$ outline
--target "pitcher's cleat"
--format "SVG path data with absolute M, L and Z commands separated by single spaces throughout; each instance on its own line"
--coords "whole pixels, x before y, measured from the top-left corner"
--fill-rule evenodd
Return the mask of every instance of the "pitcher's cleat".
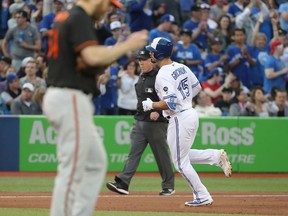
M 213 204 L 213 200 L 214 199 L 211 198 L 207 199 L 203 201 L 194 200 L 194 201 L 185 202 L 185 206 L 190 206 L 188 207 L 194 206 L 192 207 L 206 206 L 211 205 Z
M 226 177 L 231 177 L 232 173 L 232 167 L 226 152 L 225 150 L 221 149 L 220 152 L 219 165 L 222 169 Z

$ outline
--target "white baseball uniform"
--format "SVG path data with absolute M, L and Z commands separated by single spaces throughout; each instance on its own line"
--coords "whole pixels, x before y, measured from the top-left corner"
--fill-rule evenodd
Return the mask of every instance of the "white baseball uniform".
M 198 175 L 191 164 L 203 164 L 218 165 L 221 152 L 218 150 L 209 149 L 205 150 L 191 150 L 196 135 L 199 123 L 198 114 L 192 107 L 192 98 L 200 92 L 201 86 L 197 78 L 187 66 L 174 62 L 171 64 L 162 66 L 157 75 L 155 84 L 155 88 L 160 99 L 165 101 L 170 109 L 168 110 L 163 110 L 163 116 L 169 119 L 169 123 L 167 135 L 167 139 L 174 165 L 177 170 L 184 178 L 186 180 L 193 191 L 194 199 L 200 202 L 211 198 L 210 194 L 202 183 Z
M 50 87 L 47 91 L 44 97 L 43 108 L 48 120 L 58 133 L 57 136 L 57 155 L 59 160 L 58 171 L 55 181 L 51 211 L 51 216 L 92 216 L 98 194 L 101 188 L 106 172 L 107 162 L 106 153 L 102 141 L 97 132 L 93 120 L 94 107 L 91 101 L 91 97 L 80 90 L 65 88 L 56 88 Z

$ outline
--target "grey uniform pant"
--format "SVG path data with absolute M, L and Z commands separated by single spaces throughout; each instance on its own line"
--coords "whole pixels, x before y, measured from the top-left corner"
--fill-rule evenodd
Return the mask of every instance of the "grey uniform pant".
M 122 171 L 118 176 L 123 182 L 129 185 L 132 178 L 135 173 L 140 161 L 142 155 L 148 143 L 149 143 L 153 153 L 158 166 L 159 171 L 162 179 L 162 188 L 174 188 L 174 174 L 171 161 L 170 156 L 169 148 L 167 144 L 167 130 L 168 124 L 163 122 L 147 122 L 135 120 L 133 128 L 131 134 L 131 146 L 129 155 L 125 165 Z

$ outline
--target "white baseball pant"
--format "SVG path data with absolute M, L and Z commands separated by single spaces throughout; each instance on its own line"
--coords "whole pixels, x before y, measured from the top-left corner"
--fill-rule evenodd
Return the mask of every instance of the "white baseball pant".
M 55 128 L 57 135 L 57 154 L 59 162 L 57 175 L 55 181 L 50 216 L 92 216 L 96 204 L 96 200 L 105 177 L 107 165 L 107 158 L 103 143 L 98 134 L 95 126 L 93 122 L 93 114 L 94 109 L 90 96 L 83 93 L 82 91 L 65 88 L 52 88 L 50 87 L 44 96 L 43 109 L 51 125 Z
M 176 169 L 183 177 L 186 180 L 193 191 L 194 199 L 201 201 L 211 198 L 210 194 L 207 189 L 202 183 L 198 175 L 192 166 L 192 164 L 203 164 L 218 165 L 219 160 L 220 152 L 219 150 L 210 149 L 204 150 L 195 150 L 191 149 L 198 129 L 199 124 L 198 115 L 196 111 L 192 108 L 179 113 L 178 113 L 169 119 L 169 123 L 167 135 L 167 141 L 170 149 L 171 155 L 172 160 Z

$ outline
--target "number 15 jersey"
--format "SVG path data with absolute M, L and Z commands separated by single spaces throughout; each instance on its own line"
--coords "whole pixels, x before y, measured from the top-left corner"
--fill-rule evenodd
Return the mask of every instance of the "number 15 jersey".
M 162 66 L 159 71 L 156 78 L 155 87 L 157 93 L 160 100 L 164 100 L 167 104 L 170 110 L 163 110 L 163 117 L 171 116 L 175 115 L 175 114 L 188 109 L 192 107 L 193 90 L 196 86 L 200 85 L 199 81 L 193 73 L 186 65 L 175 62 L 171 63 L 172 64 Z

